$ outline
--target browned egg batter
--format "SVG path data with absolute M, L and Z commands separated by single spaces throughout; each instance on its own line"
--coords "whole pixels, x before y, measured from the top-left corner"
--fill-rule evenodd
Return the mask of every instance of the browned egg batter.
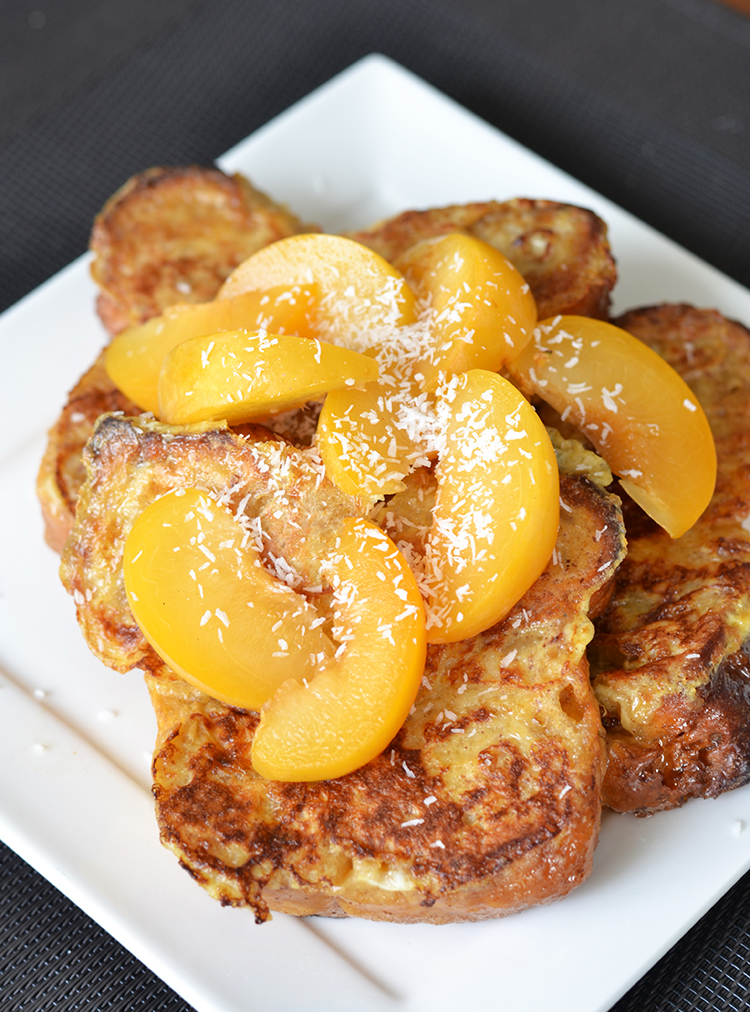
M 51 434 L 37 485 L 50 545 L 63 552 L 62 575 L 94 654 L 119 671 L 144 668 L 158 721 L 153 783 L 161 836 L 195 879 L 223 903 L 250 906 L 261 921 L 270 910 L 437 922 L 495 917 L 564 896 L 589 874 L 603 800 L 614 808 L 643 812 L 678 805 L 690 796 L 712 795 L 748 780 L 747 661 L 742 649 L 750 624 L 748 503 L 750 333 L 712 312 L 671 305 L 631 313 L 617 322 L 660 352 L 690 384 L 712 423 L 719 459 L 719 480 L 712 504 L 693 530 L 674 542 L 626 500 L 627 558 L 620 500 L 604 488 L 612 479 L 605 464 L 579 442 L 554 437 L 561 473 L 560 531 L 550 564 L 517 605 L 493 629 L 457 643 L 430 646 L 416 705 L 390 747 L 362 768 L 335 780 L 307 783 L 266 782 L 252 768 L 250 753 L 258 714 L 217 702 L 172 674 L 144 638 L 128 607 L 122 579 L 122 545 L 137 515 L 170 488 L 197 486 L 229 499 L 263 527 L 267 566 L 291 565 L 309 586 L 322 582 L 313 603 L 330 620 L 331 592 L 318 572 L 329 531 L 345 516 L 370 516 L 397 542 L 418 549 L 436 497 L 434 472 L 425 465 L 408 476 L 403 490 L 371 510 L 373 500 L 344 494 L 317 470 L 307 447 L 317 422 L 317 405 L 279 415 L 266 426 L 166 426 L 141 416 L 96 363 L 74 389 Z M 126 184 L 97 218 L 92 243 L 101 317 L 111 334 L 155 315 L 171 303 L 212 299 L 231 270 L 251 253 L 276 239 L 310 229 L 238 177 L 194 167 L 150 170 Z M 549 201 L 519 199 L 410 212 L 350 236 L 393 262 L 422 239 L 458 231 L 489 242 L 522 271 L 543 318 L 564 313 L 606 318 L 616 274 L 603 223 L 588 210 Z M 542 407 L 541 414 L 568 435 L 580 436 Z

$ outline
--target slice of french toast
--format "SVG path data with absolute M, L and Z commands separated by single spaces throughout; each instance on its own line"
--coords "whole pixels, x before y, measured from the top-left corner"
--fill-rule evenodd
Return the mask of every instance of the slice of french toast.
M 487 633 L 454 645 L 430 647 L 422 685 L 413 711 L 389 748 L 363 768 L 337 780 L 304 784 L 266 782 L 251 769 L 250 750 L 259 715 L 219 703 L 174 677 L 145 642 L 129 611 L 122 582 L 122 546 L 133 520 L 151 501 L 171 488 L 199 484 L 259 522 L 268 563 L 298 574 L 300 587 L 321 581 L 320 560 L 341 516 L 364 512 L 371 504 L 342 495 L 328 482 L 312 454 L 278 442 L 254 441 L 225 429 L 204 426 L 182 431 L 149 420 L 104 416 L 84 453 L 89 477 L 82 488 L 75 526 L 64 551 L 61 572 L 90 647 L 104 662 L 118 669 L 145 667 L 159 728 L 154 767 L 155 793 L 162 838 L 196 879 L 223 903 L 251 906 L 260 921 L 273 909 L 297 914 L 356 915 L 385 920 L 440 922 L 494 917 L 564 896 L 589 874 L 599 823 L 604 754 L 598 706 L 590 688 L 585 650 L 593 630 L 588 610 L 608 585 L 625 549 L 619 502 L 581 474 L 561 474 L 563 513 L 556 551 L 546 571 L 508 616 Z M 310 598 L 325 615 L 329 595 L 324 583 Z
M 94 257 L 91 270 L 100 290 L 96 308 L 110 336 L 161 313 L 169 304 L 211 301 L 233 268 L 264 245 L 298 232 L 317 230 L 317 226 L 303 226 L 295 216 L 254 187 L 242 175 L 229 176 L 217 169 L 192 165 L 183 167 L 156 167 L 133 176 L 109 199 L 95 220 L 90 244 Z M 77 492 L 83 477 L 82 451 L 100 414 L 114 410 L 136 415 L 141 409 L 124 396 L 107 376 L 101 355 L 73 388 L 60 415 L 50 432 L 37 480 L 37 493 L 41 504 L 47 543 L 59 553 L 72 527 Z
M 595 692 L 603 708 L 609 761 L 604 786 L 604 803 L 617 810 L 647 813 L 680 805 L 693 796 L 713 796 L 750 780 L 750 531 L 747 520 L 750 510 L 750 331 L 715 312 L 682 305 L 662 305 L 628 312 L 616 322 L 653 348 L 683 376 L 704 408 L 714 435 L 718 460 L 717 486 L 710 505 L 692 529 L 674 541 L 623 494 L 629 554 L 618 572 L 612 605 L 598 623 L 596 636 L 589 650 Z
M 60 572 L 62 582 L 75 599 L 79 624 L 91 649 L 106 665 L 123 672 L 136 667 L 159 670 L 162 664 L 136 624 L 126 600 L 122 569 L 123 542 L 135 520 L 147 505 L 174 488 L 195 486 L 216 493 L 234 509 L 244 502 L 243 514 L 262 526 L 263 554 L 271 569 L 278 565 L 283 579 L 293 572 L 303 574 L 308 586 L 320 584 L 319 566 L 330 527 L 346 517 L 366 516 L 372 501 L 346 495 L 328 480 L 319 457 L 311 451 L 298 450 L 260 426 L 245 425 L 242 433 L 215 422 L 182 427 L 164 425 L 147 416 L 128 418 L 113 414 L 100 417 L 82 455 L 88 477 L 80 490 L 75 524 L 62 552 Z M 323 607 L 325 594 L 317 597 Z
M 101 289 L 97 308 L 110 334 L 156 315 L 171 303 L 210 300 L 234 265 L 265 244 L 303 229 L 298 220 L 238 176 L 228 177 L 216 170 L 195 167 L 155 168 L 133 177 L 106 204 L 94 226 L 91 247 L 95 254 L 92 272 Z M 617 274 L 606 238 L 606 225 L 591 212 L 574 206 L 519 198 L 505 203 L 491 202 L 424 211 L 411 211 L 372 229 L 350 235 L 392 260 L 420 239 L 457 230 L 467 231 L 498 247 L 524 274 L 536 298 L 541 318 L 561 312 L 605 316 Z M 37 483 L 48 543 L 59 552 L 73 524 L 77 483 L 65 476 L 82 474 L 81 452 L 93 429 L 98 403 L 102 412 L 121 409 L 132 415 L 138 409 L 124 399 L 99 363 L 79 380 L 51 433 Z
M 518 198 L 503 202 L 491 201 L 419 211 L 413 210 L 374 225 L 369 229 L 348 233 L 349 237 L 368 246 L 392 262 L 421 240 L 457 231 L 465 232 L 495 247 L 516 266 L 529 285 L 536 301 L 540 320 L 563 313 L 607 318 L 611 293 L 616 281 L 616 270 L 607 239 L 606 224 L 592 212 L 577 206 L 545 200 Z
M 85 479 L 82 450 L 92 433 L 96 420 L 104 413 L 118 411 L 128 415 L 137 414 L 140 409 L 116 388 L 104 369 L 104 356 L 100 355 L 94 364 L 81 378 L 69 394 L 68 399 L 60 415 L 48 434 L 48 439 L 37 477 L 37 494 L 42 510 L 45 538 L 50 547 L 60 553 L 72 527 L 79 490 Z
M 181 167 L 155 167 L 133 176 L 108 200 L 94 222 L 90 245 L 93 253 L 92 274 L 100 289 L 98 312 L 110 335 L 143 322 L 176 303 L 210 301 L 231 271 L 260 247 L 298 232 L 316 230 L 316 226 L 303 226 L 293 214 L 253 187 L 246 178 L 238 174 L 230 176 L 216 169 L 193 165 Z

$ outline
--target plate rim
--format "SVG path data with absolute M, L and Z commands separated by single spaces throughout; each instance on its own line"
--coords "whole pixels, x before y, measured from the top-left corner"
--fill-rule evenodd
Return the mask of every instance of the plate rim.
M 510 139 L 388 58 L 377 53 L 362 59 L 314 91 L 234 147 L 217 161 L 231 167 L 249 151 L 263 149 L 293 123 L 311 114 L 320 115 L 332 98 L 338 101 L 354 88 L 369 94 L 371 102 L 377 100 L 377 91 L 387 83 L 389 90 L 397 87 L 418 94 L 421 106 L 437 102 L 441 110 L 452 109 L 454 115 L 469 118 L 474 128 L 503 141 L 566 181 L 574 190 L 589 193 L 596 198 L 597 206 L 609 205 L 627 220 L 658 238 L 659 248 L 679 257 L 681 263 L 694 264 L 703 276 L 707 270 L 712 283 L 732 302 L 744 306 L 750 320 L 750 293 L 740 285 L 693 256 L 628 214 Z M 139 916 L 137 907 L 127 911 L 131 920 L 118 918 L 118 911 L 107 910 L 87 886 L 86 873 L 75 853 L 63 854 L 63 860 L 45 850 L 38 825 L 29 812 L 14 820 L 12 809 L 19 801 L 0 789 L 0 837 L 88 913 L 201 1012 L 234 1012 L 241 1007 L 231 994 L 207 990 L 195 973 L 186 975 L 181 967 L 172 965 L 164 948 L 155 953 L 152 947 L 153 938 L 140 939 L 131 919 Z M 728 878 L 720 883 L 720 891 L 713 890 L 710 898 L 695 906 L 688 921 L 681 920 L 678 931 L 664 931 L 661 945 L 646 962 L 631 952 L 627 971 L 622 970 L 615 989 L 600 986 L 596 996 L 591 992 L 589 1004 L 582 1007 L 579 994 L 576 999 L 575 1012 L 594 1012 L 608 1007 L 694 923 L 750 866 L 750 847 L 743 841 L 747 851 L 734 864 Z M 86 271 L 88 256 L 84 255 L 8 310 L 0 319 L 0 335 L 16 327 L 31 310 L 32 316 L 41 304 L 58 298 L 61 287 L 67 290 L 71 279 L 80 286 Z M 36 735 L 66 738 L 52 712 L 42 711 L 32 697 L 0 676 L 0 686 L 7 696 L 21 698 L 15 704 L 26 725 L 33 725 Z M 376 1009 L 390 1007 L 393 1002 L 355 973 L 347 985 L 365 1007 Z M 734 792 L 734 797 L 726 795 L 716 803 L 731 825 L 743 820 L 737 812 L 744 812 L 750 794 L 746 788 L 742 800 L 740 792 Z M 39 426 L 33 426 L 8 450 L 0 453 L 1 476 L 28 442 L 39 435 Z M 512 935 L 517 933 L 526 937 L 529 931 L 528 924 L 538 920 L 538 915 L 561 909 L 561 904 L 543 911 L 535 910 L 519 916 L 525 920 L 516 933 L 503 926 L 495 932 L 497 936 L 512 942 Z M 299 933 L 291 920 L 277 915 L 276 923 L 286 927 L 269 926 L 277 935 L 296 937 Z M 341 947 L 341 925 L 327 925 L 320 932 L 329 945 Z M 308 943 L 308 947 L 324 962 L 325 941 Z M 486 932 L 471 926 L 454 926 L 477 937 L 486 938 Z M 85 357 L 96 335 L 96 330 L 86 336 L 80 357 Z M 122 773 L 107 768 L 100 774 L 109 784 Z M 137 824 L 142 821 L 142 802 L 135 802 L 127 808 L 141 813 L 132 817 Z M 423 1003 L 413 997 L 404 999 L 405 1007 L 422 1010 Z M 360 922 L 349 934 L 368 937 Z M 191 899 L 187 903 L 187 909 L 204 908 L 203 902 Z M 395 929 L 393 936 L 401 938 L 410 933 Z M 673 822 L 685 822 L 685 816 L 674 815 Z M 639 833 L 631 827 L 627 832 L 635 839 Z M 165 866 L 163 860 L 155 860 L 160 870 Z M 216 918 L 207 913 L 203 915 L 213 923 Z M 268 994 L 268 1000 L 275 1002 L 278 996 Z M 564 902 L 570 905 L 577 893 Z M 22 748 L 17 739 L 13 748 Z M 17 763 L 17 752 L 10 755 Z M 492 925 L 510 922 L 486 922 Z M 175 876 L 168 873 L 170 884 Z M 536 1008 L 528 1004 L 528 1012 Z

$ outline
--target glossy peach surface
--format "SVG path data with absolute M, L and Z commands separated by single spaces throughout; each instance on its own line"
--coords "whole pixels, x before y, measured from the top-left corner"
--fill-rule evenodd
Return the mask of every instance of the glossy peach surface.
M 319 234 L 289 236 L 261 249 L 237 267 L 227 280 L 217 296 L 219 300 L 234 297 L 249 291 L 266 290 L 272 287 L 317 284 L 320 292 L 317 321 L 320 337 L 352 348 L 352 334 L 374 328 L 391 328 L 413 322 L 416 316 L 414 295 L 401 274 L 380 256 L 361 244 L 339 236 Z
M 708 421 L 698 401 L 683 379 L 656 353 L 628 332 L 607 323 L 585 317 L 567 316 L 541 322 L 532 342 L 507 368 L 520 385 L 545 400 L 583 432 L 621 480 L 622 488 L 673 537 L 678 537 L 692 526 L 712 499 L 716 476 L 716 452 Z
M 232 425 L 262 419 L 276 412 L 283 411 L 341 387 L 352 387 L 377 379 L 378 365 L 372 358 L 332 344 L 289 335 L 277 335 L 239 331 L 194 338 L 179 344 L 165 359 L 159 382 L 159 412 L 162 419 L 171 424 L 187 424 L 200 421 L 225 419 Z
M 404 478 L 413 468 L 436 456 L 432 442 L 434 391 L 440 379 L 477 367 L 496 371 L 526 345 L 536 321 L 536 307 L 528 286 L 516 269 L 488 244 L 458 232 L 415 245 L 398 262 L 419 298 L 422 309 L 418 321 L 370 345 L 366 351 L 378 360 L 382 377 L 364 390 L 343 390 L 328 396 L 319 419 L 317 445 L 332 481 L 351 494 L 361 491 L 384 496 L 402 490 Z
M 512 608 L 546 567 L 556 542 L 559 514 L 559 481 L 557 463 L 548 434 L 532 407 L 513 385 L 496 374 L 483 370 L 472 370 L 455 379 L 453 388 L 447 395 L 450 408 L 444 445 L 437 468 L 438 488 L 432 525 L 426 536 L 424 554 L 420 567 L 420 583 L 428 608 L 428 640 L 435 643 L 452 642 L 473 636 L 494 624 Z
M 335 546 L 327 562 L 327 575 L 333 585 L 336 603 L 335 635 L 343 644 L 335 659 L 327 661 L 310 681 L 286 681 L 264 707 L 252 748 L 252 764 L 261 775 L 272 780 L 306 781 L 336 778 L 360 767 L 380 753 L 399 730 L 415 699 L 424 668 L 426 651 L 423 605 L 410 567 L 392 542 L 377 526 L 363 520 L 348 520 L 336 534 Z
M 235 706 L 257 710 L 286 679 L 312 678 L 319 665 L 333 654 L 335 646 L 322 628 L 322 620 L 304 598 L 265 570 L 253 545 L 252 533 L 241 526 L 228 509 L 197 488 L 170 492 L 150 505 L 139 517 L 125 543 L 124 573 L 129 605 L 144 635 L 170 668 L 211 696 Z
M 347 494 L 370 494 L 380 496 L 396 493 L 404 488 L 403 479 L 412 466 L 427 460 L 417 441 L 410 437 L 408 429 L 398 424 L 409 402 L 413 402 L 420 392 L 416 384 L 410 384 L 413 394 L 404 396 L 403 383 L 395 387 L 388 376 L 361 389 L 341 389 L 327 395 L 319 417 L 316 438 L 318 450 L 331 480 Z
M 396 261 L 395 265 L 404 275 L 420 300 L 427 300 L 433 311 L 432 323 L 434 346 L 429 362 L 422 363 L 423 385 L 432 388 L 441 372 L 452 374 L 478 368 L 498 371 L 504 363 L 517 355 L 529 341 L 537 318 L 535 303 L 529 287 L 520 273 L 501 253 L 485 242 L 461 233 L 452 234 L 420 242 Z
M 117 335 L 105 351 L 105 366 L 110 377 L 120 390 L 145 411 L 159 413 L 158 392 L 159 374 L 167 354 L 180 343 L 191 338 L 224 331 L 243 329 L 254 331 L 262 328 L 272 333 L 295 334 L 304 337 L 316 337 L 314 323 L 318 291 L 314 283 L 249 292 L 232 299 L 199 304 L 176 305 L 168 308 L 163 314 Z

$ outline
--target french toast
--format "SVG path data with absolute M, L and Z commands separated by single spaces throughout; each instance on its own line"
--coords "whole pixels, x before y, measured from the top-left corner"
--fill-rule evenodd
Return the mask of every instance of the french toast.
M 663 305 L 629 312 L 616 322 L 653 348 L 683 376 L 704 408 L 714 435 L 718 460 L 717 484 L 710 505 L 691 530 L 674 541 L 623 495 L 629 554 L 618 571 L 613 601 L 599 621 L 589 652 L 595 693 L 602 707 L 607 735 L 608 761 L 603 800 L 611 808 L 643 814 L 680 805 L 693 796 L 713 796 L 750 780 L 750 663 L 747 644 L 750 633 L 750 533 L 746 519 L 750 513 L 750 331 L 715 312 L 682 305 Z
M 229 178 L 217 170 L 194 166 L 152 169 L 133 177 L 109 200 L 95 222 L 90 246 L 96 257 L 91 271 L 101 290 L 97 309 L 110 335 L 141 322 L 177 302 L 211 300 L 232 267 L 262 245 L 301 230 L 298 220 L 238 176 Z M 460 228 L 496 246 L 525 276 L 537 301 L 540 317 L 566 312 L 605 317 L 616 273 L 603 222 L 589 210 L 548 201 L 520 199 L 500 203 L 494 201 L 427 211 L 412 211 L 351 236 L 391 260 L 422 239 Z M 98 364 L 79 381 L 51 432 L 37 483 L 48 543 L 59 552 L 73 524 L 77 483 L 64 481 L 65 474 L 82 474 L 81 452 L 92 431 L 97 409 L 135 412 Z M 315 423 L 314 413 L 303 438 L 310 439 Z M 293 420 L 293 439 L 300 435 L 299 417 Z M 88 405 L 83 413 L 74 403 Z M 86 419 L 71 420 L 85 412 Z
M 364 516 L 372 502 L 343 494 L 326 478 L 319 457 L 309 451 L 298 450 L 260 426 L 246 425 L 241 433 L 216 423 L 167 427 L 147 416 L 128 418 L 114 414 L 100 417 L 82 455 L 88 478 L 80 490 L 75 524 L 62 553 L 60 573 L 64 585 L 75 600 L 79 624 L 91 649 L 107 665 L 123 673 L 135 667 L 159 670 L 163 664 L 137 626 L 126 600 L 122 567 L 123 541 L 137 516 L 151 502 L 172 489 L 194 485 L 214 492 L 234 508 L 247 499 L 242 513 L 263 527 L 263 558 L 286 580 L 293 572 L 304 573 L 311 586 L 320 583 L 319 567 L 329 526 L 347 517 Z
M 45 539 L 53 550 L 61 552 L 72 526 L 78 494 L 85 477 L 82 452 L 98 417 L 107 412 L 121 412 L 127 415 L 138 414 L 140 409 L 116 388 L 108 376 L 104 367 L 104 356 L 100 355 L 94 364 L 81 378 L 68 395 L 68 399 L 59 417 L 49 432 L 47 443 L 37 478 L 37 493 L 43 515 Z
M 411 247 L 422 240 L 458 231 L 474 236 L 499 250 L 520 272 L 532 290 L 540 319 L 567 314 L 607 318 L 611 292 L 616 280 L 616 270 L 607 239 L 607 227 L 593 212 L 577 206 L 550 201 L 519 198 L 503 202 L 489 201 L 420 211 L 412 210 L 363 230 L 347 233 L 349 237 L 366 245 L 392 263 Z
M 256 189 L 242 175 L 229 176 L 215 168 L 191 165 L 182 167 L 153 167 L 129 179 L 106 203 L 95 219 L 90 246 L 94 256 L 91 272 L 100 290 L 98 312 L 110 335 L 143 322 L 178 302 L 203 302 L 212 299 L 228 275 L 241 262 L 262 246 L 298 232 L 314 230 L 315 226 L 303 226 L 293 214 Z
M 251 907 L 260 921 L 273 909 L 298 914 L 352 915 L 407 922 L 441 922 L 495 917 L 564 896 L 589 874 L 599 823 L 604 754 L 598 706 L 591 692 L 585 650 L 592 633 L 589 607 L 600 599 L 625 551 L 619 502 L 581 474 L 561 474 L 561 494 L 565 507 L 555 554 L 543 575 L 507 617 L 482 635 L 455 644 L 430 647 L 422 685 L 410 717 L 389 748 L 361 769 L 334 780 L 305 784 L 264 781 L 251 769 L 250 750 L 259 715 L 217 702 L 175 677 L 145 642 L 129 612 L 122 580 L 122 547 L 131 523 L 150 502 L 170 488 L 198 485 L 259 520 L 268 561 L 283 557 L 303 588 L 318 583 L 326 533 L 344 513 L 365 512 L 371 504 L 342 495 L 326 479 L 310 453 L 276 441 L 254 441 L 225 429 L 203 426 L 181 431 L 152 421 L 110 415 L 100 419 L 84 456 L 88 473 L 74 527 L 63 554 L 61 574 L 76 603 L 79 620 L 92 651 L 113 668 L 145 668 L 159 727 L 154 766 L 154 790 L 162 838 L 198 882 L 223 903 Z M 324 588 L 309 595 L 324 615 L 328 591 Z M 402 504 L 391 501 L 391 525 Z
M 287 439 L 257 425 L 239 433 L 215 424 L 171 428 L 145 417 L 115 389 L 99 362 L 79 383 L 52 434 L 38 484 L 51 545 L 64 548 L 61 572 L 88 644 L 101 660 L 120 671 L 142 668 L 158 718 L 153 787 L 161 836 L 194 878 L 224 904 L 251 907 L 260 922 L 273 910 L 413 922 L 442 922 L 495 917 L 562 897 L 589 874 L 603 804 L 642 815 L 728 790 L 749 780 L 750 532 L 741 522 L 750 514 L 750 332 L 715 313 L 680 305 L 632 311 L 616 322 L 660 353 L 690 384 L 712 423 L 719 459 L 719 478 L 711 505 L 692 530 L 673 541 L 623 495 L 628 553 L 618 498 L 603 489 L 610 477 L 583 450 L 557 438 L 563 508 L 557 545 L 549 566 L 508 616 L 486 632 L 458 643 L 429 647 L 423 682 L 412 712 L 387 750 L 360 769 L 331 781 L 307 783 L 266 782 L 253 770 L 250 754 L 259 715 L 213 700 L 172 673 L 142 635 L 127 605 L 122 574 L 123 540 L 141 510 L 169 489 L 198 484 L 257 522 L 266 563 L 308 596 L 331 625 L 330 592 L 318 568 L 328 530 L 344 516 L 370 516 L 390 535 L 408 558 L 429 525 L 435 478 L 428 467 L 409 475 L 406 491 L 375 505 L 364 497 L 347 497 L 328 482 L 314 453 L 300 449 L 311 413 L 272 423 Z M 217 227 L 205 229 L 192 199 L 212 170 L 176 169 L 143 174 L 108 202 L 94 229 L 95 275 L 102 288 L 99 309 L 110 333 L 155 314 L 171 302 L 210 299 L 232 266 L 228 240 L 237 223 L 219 198 Z M 577 313 L 606 319 L 616 274 L 603 223 L 590 211 L 549 201 L 519 199 L 409 212 L 349 236 L 395 262 L 418 241 L 460 230 L 490 243 L 519 268 L 536 298 L 540 318 Z M 296 219 L 270 204 L 250 243 L 275 228 L 301 231 Z
M 96 309 L 110 336 L 161 313 L 170 304 L 210 301 L 236 265 L 266 244 L 303 230 L 298 218 L 259 191 L 240 175 L 229 176 L 214 167 L 155 167 L 133 176 L 109 199 L 94 222 L 90 245 L 93 253 L 92 274 L 100 290 Z M 108 377 L 101 356 L 76 384 L 50 433 L 36 484 L 42 509 L 46 542 L 59 553 L 72 526 L 77 492 L 83 477 L 82 451 L 100 414 L 117 410 L 136 415 L 141 409 L 122 394 Z M 306 232 L 318 227 L 304 226 Z

